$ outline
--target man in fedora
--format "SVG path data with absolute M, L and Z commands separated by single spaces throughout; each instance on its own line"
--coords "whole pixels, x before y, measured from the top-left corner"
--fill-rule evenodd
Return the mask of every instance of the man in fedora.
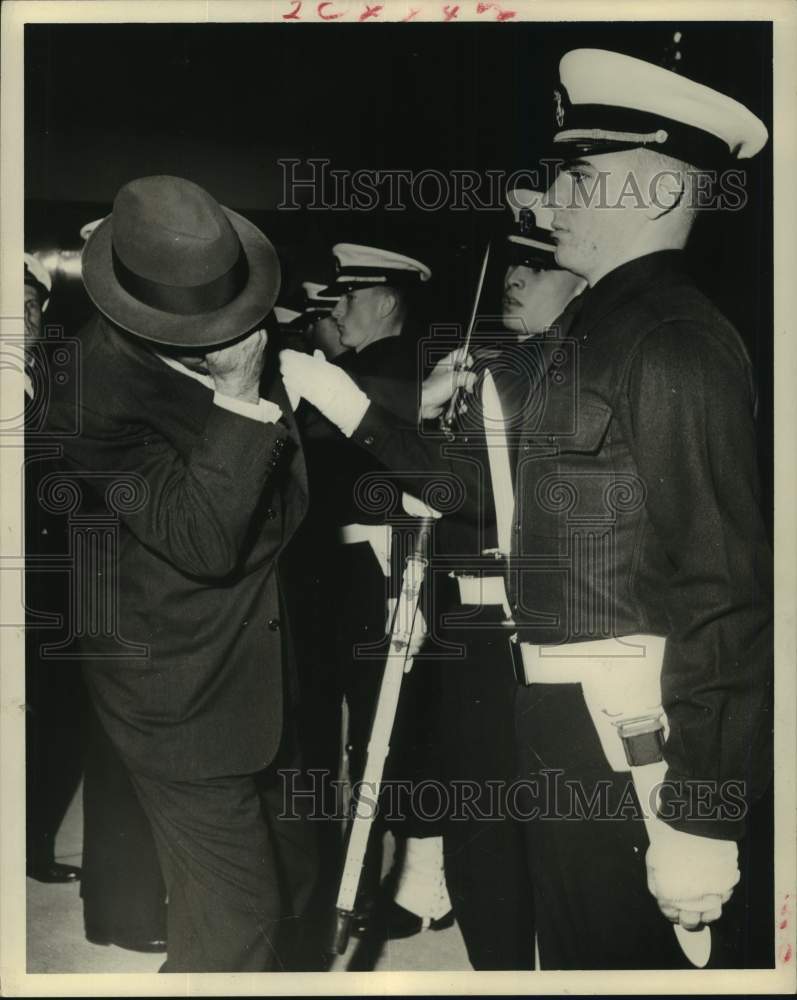
M 92 699 L 105 731 L 123 758 L 153 831 L 168 892 L 168 956 L 164 972 L 257 971 L 284 967 L 278 930 L 301 912 L 316 860 L 303 822 L 278 818 L 281 807 L 276 768 L 295 759 L 291 729 L 296 687 L 285 657 L 286 625 L 281 607 L 277 559 L 304 515 L 307 499 L 304 463 L 290 405 L 279 377 L 268 373 L 265 322 L 280 289 L 280 264 L 270 241 L 246 219 L 219 205 L 205 190 L 184 179 L 159 175 L 132 181 L 117 193 L 112 213 L 92 232 L 83 252 L 83 280 L 98 313 L 83 333 L 79 433 L 71 435 L 67 402 L 55 396 L 51 424 L 62 431 L 66 473 L 80 498 L 77 514 L 118 534 L 115 558 L 82 562 L 74 597 L 84 605 L 79 646 Z

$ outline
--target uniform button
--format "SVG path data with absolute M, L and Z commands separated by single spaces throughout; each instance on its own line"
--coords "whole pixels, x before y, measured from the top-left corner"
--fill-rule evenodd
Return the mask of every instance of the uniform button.
M 276 518 L 276 511 L 272 508 L 268 508 L 265 512 L 265 516 L 267 520 L 272 520 Z
M 367 435 L 363 440 L 365 445 L 370 446 L 374 444 L 374 439 L 372 435 Z
M 274 632 L 279 631 L 280 627 L 280 621 L 277 619 L 270 619 L 268 622 L 268 629 Z

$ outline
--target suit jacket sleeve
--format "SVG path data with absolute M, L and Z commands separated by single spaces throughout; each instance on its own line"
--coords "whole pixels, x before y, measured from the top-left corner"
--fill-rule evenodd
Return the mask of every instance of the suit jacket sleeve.
M 157 552 L 182 572 L 200 578 L 219 579 L 233 572 L 245 556 L 244 544 L 253 513 L 277 463 L 287 431 L 281 424 L 262 423 L 212 404 L 203 433 L 187 456 L 181 455 L 164 436 L 146 422 L 129 422 L 114 410 L 104 413 L 82 407 L 80 435 L 65 441 L 65 461 L 78 469 L 133 475 L 142 502 L 120 516 L 141 543 Z M 57 427 L 57 409 L 53 418 Z
M 646 510 L 666 560 L 668 584 L 662 597 L 671 625 L 662 673 L 662 696 L 670 728 L 665 750 L 668 783 L 662 791 L 660 813 L 672 826 L 702 836 L 737 838 L 744 832 L 743 808 L 727 810 L 729 799 L 750 801 L 763 791 L 769 769 L 771 621 L 771 558 L 760 509 L 750 373 L 741 349 L 719 339 L 698 324 L 666 323 L 645 337 L 630 366 L 625 416 L 632 453 L 646 490 Z

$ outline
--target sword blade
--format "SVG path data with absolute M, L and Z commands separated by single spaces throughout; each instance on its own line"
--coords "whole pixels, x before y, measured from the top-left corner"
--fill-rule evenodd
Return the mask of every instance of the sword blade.
M 505 422 L 502 407 L 492 374 L 487 370 L 482 381 L 482 397 L 483 419 L 487 443 L 488 456 L 496 518 L 499 551 L 506 556 L 511 552 L 512 522 L 515 504 Z

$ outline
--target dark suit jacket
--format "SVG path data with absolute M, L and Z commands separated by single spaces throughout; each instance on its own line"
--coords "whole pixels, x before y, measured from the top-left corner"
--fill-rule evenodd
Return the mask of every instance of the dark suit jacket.
M 213 392 L 195 380 L 171 369 L 149 349 L 97 317 L 82 335 L 80 433 L 69 437 L 68 401 L 55 399 L 50 416 L 51 427 L 63 427 L 66 469 L 79 480 L 83 495 L 80 515 L 96 526 L 107 552 L 110 525 L 117 524 L 116 559 L 75 552 L 80 568 L 77 593 L 85 604 L 97 603 L 96 617 L 78 613 L 76 624 L 88 683 L 106 730 L 133 767 L 156 775 L 182 779 L 249 773 L 270 763 L 280 742 L 283 713 L 283 660 L 277 558 L 304 515 L 307 499 L 304 461 L 288 401 L 278 376 L 267 380 L 260 393 L 280 405 L 284 418 L 277 424 L 263 423 L 228 411 L 212 403 Z

